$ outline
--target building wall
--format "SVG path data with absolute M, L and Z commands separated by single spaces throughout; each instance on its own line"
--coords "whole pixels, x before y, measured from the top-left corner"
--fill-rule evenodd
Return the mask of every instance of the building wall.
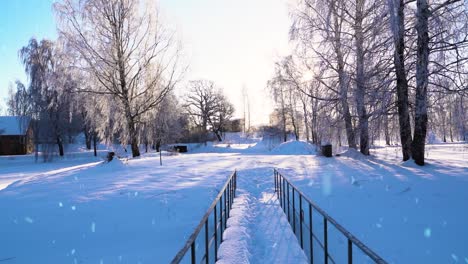
M 0 155 L 22 155 L 27 154 L 28 149 L 27 148 L 27 137 L 23 135 L 10 135 L 4 136 L 0 135 Z

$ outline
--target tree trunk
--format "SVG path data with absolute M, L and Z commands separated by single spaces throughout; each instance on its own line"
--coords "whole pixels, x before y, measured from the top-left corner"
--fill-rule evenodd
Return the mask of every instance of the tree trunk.
M 286 123 L 287 121 L 286 116 L 286 112 L 284 102 L 282 104 L 282 122 L 283 142 L 286 142 L 287 140 Z
M 85 125 L 84 131 L 85 139 L 86 149 L 89 150 L 91 149 L 91 139 L 92 141 L 91 137 L 90 133 L 89 133 L 87 128 Z
M 369 139 L 368 120 L 368 116 L 366 112 L 365 101 L 365 91 L 364 60 L 364 52 L 363 47 L 364 37 L 362 27 L 363 16 L 364 0 L 356 0 L 356 6 L 355 23 L 354 27 L 355 31 L 356 59 L 356 103 L 359 122 L 360 150 L 361 153 L 365 155 L 369 155 Z
M 415 163 L 421 166 L 424 165 L 425 142 L 427 130 L 427 123 L 428 119 L 427 110 L 427 97 L 428 75 L 429 51 L 428 21 L 430 14 L 427 0 L 417 0 L 417 22 L 416 27 L 418 35 L 417 44 L 416 80 L 416 94 L 415 105 L 414 128 L 414 139 L 412 145 L 412 153 Z
M 138 141 L 135 131 L 132 137 L 131 135 L 131 143 L 132 155 L 133 157 L 137 157 L 140 156 L 139 145 L 138 146 Z
M 442 112 L 443 116 L 442 114 L 442 122 L 443 138 L 443 142 L 445 143 L 447 142 L 446 137 L 446 121 L 445 114 L 446 113 Z
M 392 22 L 394 46 L 395 46 L 394 53 L 394 62 L 397 81 L 396 80 L 397 100 L 400 134 L 400 138 L 402 147 L 403 161 L 409 160 L 411 157 L 411 146 L 412 142 L 411 133 L 411 126 L 409 112 L 408 83 L 405 68 L 405 48 L 404 33 L 405 29 L 404 24 L 404 0 L 396 0 L 397 7 L 395 8 L 395 4 L 394 0 L 388 0 Z
M 214 131 L 214 132 L 219 142 L 222 142 L 222 138 L 220 134 L 219 130 L 218 130 Z
M 385 141 L 387 146 L 390 146 L 391 145 L 390 138 L 389 125 L 388 116 L 386 113 L 384 116 L 384 127 Z
M 303 108 L 304 118 L 304 122 L 306 138 L 307 142 L 311 141 L 310 140 L 309 133 L 309 127 L 308 116 L 306 103 L 304 99 L 305 98 L 301 98 L 301 100 Z
M 61 136 L 57 136 L 56 138 L 58 147 L 59 149 L 59 154 L 60 156 L 64 156 L 64 154 L 63 141 Z
M 345 122 L 345 126 L 348 143 L 348 147 L 356 149 L 355 135 L 352 123 L 352 118 L 350 112 L 348 101 L 348 87 L 346 82 L 346 78 L 344 70 L 344 60 L 341 48 L 341 36 L 340 23 L 338 20 L 338 14 L 335 6 L 333 3 L 332 9 L 334 17 L 334 34 L 335 36 L 334 41 L 335 41 L 334 45 L 335 53 L 337 57 L 337 70 L 339 81 L 340 98 L 340 102 L 342 107 L 343 117 Z
M 97 133 L 95 132 L 92 133 L 93 140 L 94 156 L 97 156 Z
M 299 140 L 299 134 L 298 129 L 294 115 L 295 114 L 293 109 L 292 108 L 291 106 L 291 121 L 293 128 L 296 142 L 297 141 Z
M 155 149 L 156 147 L 156 152 L 160 152 L 161 151 L 160 146 L 161 148 L 161 141 L 159 138 L 156 142 Z
M 452 143 L 454 142 L 453 139 L 453 126 L 452 113 L 452 109 L 454 108 L 450 108 L 449 113 L 449 131 L 450 139 Z
M 466 134 L 466 126 L 465 122 L 466 122 L 465 110 L 463 102 L 463 95 L 460 95 L 460 104 L 461 120 L 461 134 L 462 132 L 461 138 L 463 141 L 467 141 Z
M 124 101 L 125 113 L 127 124 L 128 132 L 131 146 L 132 154 L 133 157 L 137 157 L 140 156 L 139 146 L 138 141 L 137 131 L 135 127 L 135 123 L 132 116 L 130 107 L 129 103 Z

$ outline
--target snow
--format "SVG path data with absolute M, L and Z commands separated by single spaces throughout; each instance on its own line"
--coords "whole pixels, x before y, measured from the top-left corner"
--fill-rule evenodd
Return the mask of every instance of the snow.
M 220 258 L 219 263 L 250 263 L 250 260 L 262 261 L 264 263 L 308 263 L 306 256 L 300 247 L 294 234 L 290 227 L 286 217 L 281 208 L 271 185 L 271 177 L 263 177 L 272 173 L 270 168 L 254 168 L 252 169 L 245 169 L 238 172 L 238 185 L 237 196 L 234 201 L 233 208 L 224 237 L 225 241 L 221 245 L 219 254 Z
M 281 144 L 272 149 L 271 152 L 272 154 L 285 155 L 299 155 L 316 154 L 316 150 L 314 146 L 306 142 L 302 141 L 290 141 Z
M 269 150 L 268 145 L 257 140 L 241 144 L 234 142 L 223 145 L 202 146 L 192 153 L 163 157 L 163 166 L 159 166 L 159 156 L 152 153 L 137 159 L 117 160 L 107 163 L 87 152 L 72 153 L 64 159 L 56 158 L 50 163 L 34 163 L 33 156 L 0 157 L 0 164 L 0 260 L 11 263 L 168 263 L 186 241 L 225 181 L 234 169 L 238 169 L 238 190 L 228 227 L 224 235 L 225 241 L 220 248 L 220 263 L 303 263 L 305 258 L 273 193 L 273 168 L 277 168 L 308 196 L 353 234 L 390 263 L 462 263 L 468 259 L 468 204 L 468 144 L 434 144 L 427 147 L 427 166 L 419 167 L 410 162 L 401 163 L 399 149 L 395 147 L 382 147 L 370 150 L 373 156 L 364 158 L 347 154 L 331 158 L 299 153 L 311 153 L 306 142 L 288 142 Z M 343 247 L 339 239 L 330 239 L 331 252 L 342 257 L 337 249 Z
M 26 133 L 27 127 L 28 129 L 30 119 L 28 117 L 10 116 L 0 116 L 0 135 L 25 135 Z

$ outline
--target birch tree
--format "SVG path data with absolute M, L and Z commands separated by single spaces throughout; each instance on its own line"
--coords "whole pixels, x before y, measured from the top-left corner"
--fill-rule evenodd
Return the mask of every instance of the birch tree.
M 179 74 L 177 66 L 179 50 L 172 34 L 163 27 L 155 7 L 137 0 L 64 0 L 54 4 L 59 21 L 59 33 L 80 56 L 76 66 L 82 70 L 92 75 L 99 84 L 88 90 L 81 91 L 106 95 L 110 95 L 118 106 L 121 120 L 125 127 L 122 131 L 122 138 L 131 144 L 132 156 L 140 156 L 138 130 L 142 115 L 158 106 L 164 98 L 174 87 L 178 80 Z

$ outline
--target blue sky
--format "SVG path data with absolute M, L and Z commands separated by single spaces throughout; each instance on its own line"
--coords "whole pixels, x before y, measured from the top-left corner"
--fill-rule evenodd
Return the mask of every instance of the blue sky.
M 0 3 L 0 105 L 3 110 L 5 109 L 4 98 L 6 98 L 8 93 L 8 85 L 18 79 L 23 82 L 27 81 L 24 69 L 18 58 L 18 50 L 27 44 L 30 38 L 35 37 L 39 39 L 45 38 L 52 39 L 56 38 L 56 31 L 55 22 L 52 10 L 52 0 L 2 0 Z
M 272 107 L 265 86 L 273 71 L 273 62 L 281 56 L 286 55 L 289 49 L 288 42 L 288 31 L 290 24 L 286 0 L 158 0 L 164 22 L 176 30 L 181 41 L 189 69 L 185 77 L 186 80 L 203 78 L 213 80 L 223 88 L 228 97 L 235 105 L 240 116 L 242 106 L 241 91 L 243 84 L 247 87 L 251 100 L 252 118 L 255 123 L 264 123 L 268 121 L 268 115 Z M 8 85 L 16 80 L 27 81 L 23 67 L 18 58 L 18 50 L 27 43 L 30 37 L 55 39 L 57 35 L 55 21 L 52 9 L 52 0 L 0 0 L 0 106 L 5 110 L 4 98 L 8 95 Z M 183 85 L 180 89 L 184 94 Z

